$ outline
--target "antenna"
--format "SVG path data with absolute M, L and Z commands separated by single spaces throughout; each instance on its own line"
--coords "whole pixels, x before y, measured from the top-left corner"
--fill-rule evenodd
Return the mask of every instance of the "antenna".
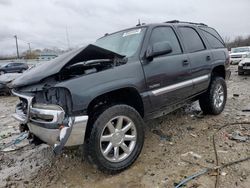
M 140 19 L 138 19 L 138 24 L 135 26 L 141 26 Z

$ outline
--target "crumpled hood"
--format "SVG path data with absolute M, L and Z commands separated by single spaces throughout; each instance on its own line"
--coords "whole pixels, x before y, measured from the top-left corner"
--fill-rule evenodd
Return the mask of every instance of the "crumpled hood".
M 8 83 L 12 81 L 21 75 L 23 74 L 19 73 L 5 73 L 7 74 L 0 75 L 0 83 L 4 84 Z
M 72 64 L 79 60 L 80 61 L 84 61 L 100 59 L 107 59 L 122 58 L 126 56 L 124 56 L 108 50 L 97 46 L 92 44 L 89 44 L 88 46 L 75 50 L 71 51 L 60 56 L 51 61 L 45 62 L 25 72 L 19 77 L 12 82 L 12 88 L 15 88 L 30 85 L 38 82 L 61 71 L 64 67 Z

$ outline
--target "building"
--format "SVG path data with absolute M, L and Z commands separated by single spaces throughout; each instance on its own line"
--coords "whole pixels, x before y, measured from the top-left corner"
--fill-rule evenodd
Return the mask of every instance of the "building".
M 38 55 L 38 60 L 43 61 L 48 61 L 57 57 L 59 56 L 55 53 L 51 52 L 41 52 L 39 56 Z

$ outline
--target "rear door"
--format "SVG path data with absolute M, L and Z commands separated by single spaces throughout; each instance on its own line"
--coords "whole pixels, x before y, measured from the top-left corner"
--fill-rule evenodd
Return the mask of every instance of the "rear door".
M 148 47 L 152 46 L 155 43 L 162 42 L 164 41 L 169 42 L 172 48 L 172 52 L 168 54 L 155 57 L 151 61 L 147 61 L 143 66 L 147 85 L 151 100 L 153 108 L 152 110 L 156 109 L 176 103 L 190 96 L 192 88 L 192 84 L 190 72 L 190 65 L 186 54 L 184 54 L 178 38 L 175 31 L 172 27 L 168 26 L 159 26 L 152 29 L 151 35 L 148 43 Z
M 211 67 L 212 57 L 213 59 L 210 49 L 208 49 L 200 35 L 198 31 L 195 27 L 187 26 L 179 26 L 178 28 L 181 35 L 182 35 L 184 46 L 191 64 L 191 76 L 194 84 L 194 88 L 192 91 L 193 95 L 203 91 L 207 89 L 209 84 L 210 78 Z
M 6 67 L 6 72 L 11 73 L 13 73 L 15 68 L 14 65 L 14 63 L 9 63 Z

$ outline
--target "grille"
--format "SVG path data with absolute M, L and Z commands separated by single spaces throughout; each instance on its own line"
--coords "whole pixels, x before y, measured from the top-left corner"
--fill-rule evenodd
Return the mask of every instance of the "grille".
M 243 56 L 239 55 L 232 55 L 231 58 L 241 58 Z
M 16 109 L 20 112 L 26 116 L 27 116 L 28 108 L 28 101 L 26 99 L 22 98 L 20 98 L 20 102 L 17 106 Z

